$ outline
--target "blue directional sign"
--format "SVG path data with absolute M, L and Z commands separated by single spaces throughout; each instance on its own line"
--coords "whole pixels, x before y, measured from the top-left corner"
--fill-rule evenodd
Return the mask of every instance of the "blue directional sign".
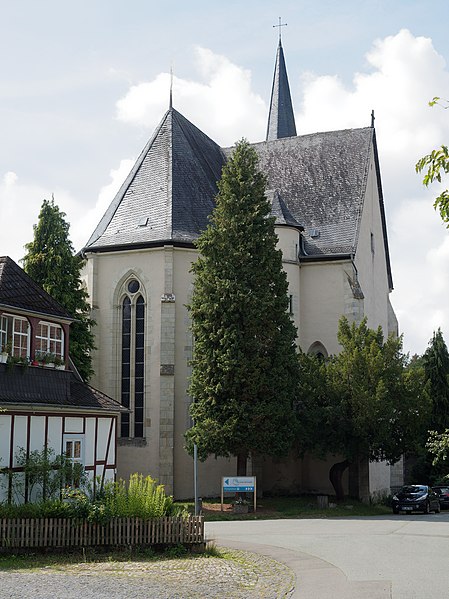
M 255 477 L 223 477 L 223 492 L 254 492 L 255 488 Z

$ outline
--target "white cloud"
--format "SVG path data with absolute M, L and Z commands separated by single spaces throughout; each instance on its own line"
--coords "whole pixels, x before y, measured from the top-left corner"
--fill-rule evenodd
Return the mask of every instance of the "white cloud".
M 9 171 L 4 175 L 3 180 L 3 182 L 6 188 L 9 188 L 13 186 L 16 182 L 18 178 L 16 173 L 12 172 L 13 171 Z
M 230 62 L 226 57 L 215 54 L 210 50 L 197 46 L 195 53 L 196 68 L 205 82 L 200 82 L 173 77 L 173 105 L 196 125 L 221 145 L 231 145 L 243 136 L 251 140 L 259 140 L 263 137 L 267 114 L 267 107 L 262 98 L 251 91 L 251 76 L 250 72 Z M 117 102 L 117 117 L 124 122 L 155 128 L 169 104 L 170 74 L 161 72 L 153 81 L 140 83 L 131 87 L 127 94 Z
M 110 173 L 111 181 L 101 188 L 97 201 L 94 207 L 74 221 L 74 225 L 71 234 L 75 248 L 79 250 L 84 246 L 93 232 L 130 171 L 136 159 L 122 159 L 117 169 L 111 169 Z
M 2 225 L 2 233 L 0 239 L 0 255 L 7 255 L 17 262 L 25 255 L 24 245 L 33 240 L 33 226 L 37 221 L 41 206 L 44 199 L 51 199 L 53 190 L 46 189 L 34 183 L 23 183 L 15 172 L 9 171 L 2 176 L 0 182 L 0 221 Z M 54 190 L 55 200 L 60 209 L 69 213 L 77 213 L 79 204 L 65 189 Z

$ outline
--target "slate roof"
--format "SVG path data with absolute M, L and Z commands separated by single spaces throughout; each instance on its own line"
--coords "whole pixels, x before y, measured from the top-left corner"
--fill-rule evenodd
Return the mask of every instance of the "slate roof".
M 296 228 L 302 231 L 304 228 L 292 215 L 290 211 L 287 207 L 278 190 L 267 190 L 266 196 L 271 205 L 271 216 L 275 216 L 275 225 L 280 226 L 287 226 Z
M 224 160 L 224 156 L 219 146 L 174 109 L 170 108 L 165 115 L 85 247 L 84 250 L 95 250 L 101 248 L 143 245 L 164 241 L 184 243 L 191 243 L 208 224 L 208 216 L 212 210 Z
M 4 308 L 16 308 L 30 312 L 49 316 L 71 321 L 73 318 L 62 306 L 40 287 L 34 280 L 8 256 L 0 257 L 0 306 Z
M 296 127 L 288 79 L 284 55 L 280 39 L 277 51 L 269 112 L 266 140 L 268 141 L 286 137 L 297 136 Z
M 57 409 L 66 408 L 116 412 L 127 411 L 116 401 L 79 380 L 71 371 L 62 371 L 38 367 L 25 367 L 16 365 L 11 367 L 0 363 L 0 406 L 14 404 L 26 406 L 33 403 L 34 409 L 38 406 L 53 407 Z
M 365 128 L 313 134 L 252 144 L 259 156 L 259 168 L 267 175 L 269 188 L 278 189 L 293 218 L 304 225 L 305 249 L 308 255 L 347 254 L 354 254 L 356 250 L 359 226 L 368 173 L 370 154 L 373 136 L 373 129 Z M 317 229 L 320 234 L 316 237 L 311 237 L 310 229 Z

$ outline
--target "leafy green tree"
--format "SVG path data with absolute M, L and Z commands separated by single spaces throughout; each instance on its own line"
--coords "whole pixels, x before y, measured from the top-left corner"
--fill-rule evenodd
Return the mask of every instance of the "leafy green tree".
M 423 356 L 423 362 L 426 378 L 430 383 L 430 390 L 432 405 L 432 415 L 430 424 L 430 428 L 437 432 L 442 432 L 449 427 L 449 353 L 440 328 L 434 334 L 426 351 Z
M 431 431 L 426 447 L 433 458 L 432 464 L 436 469 L 441 478 L 448 480 L 449 478 L 449 427 L 444 432 L 438 433 L 434 431 Z
M 282 267 L 282 253 L 276 248 L 277 240 L 270 205 L 265 196 L 266 178 L 258 171 L 256 151 L 243 139 L 236 146 L 223 171 L 215 208 L 211 216 L 211 223 L 197 241 L 199 257 L 192 267 L 194 275 L 194 291 L 189 308 L 194 338 L 194 351 L 189 392 L 194 401 L 190 407 L 194 424 L 186 434 L 189 451 L 196 442 L 201 460 L 212 454 L 219 456 L 237 456 L 237 475 L 245 475 L 248 454 L 285 455 L 291 447 L 294 437 L 294 418 L 293 405 L 297 382 L 296 330 L 288 313 L 288 283 Z
M 91 329 L 95 323 L 90 317 L 90 307 L 87 300 L 88 294 L 81 282 L 80 273 L 83 261 L 80 257 L 74 254 L 74 249 L 69 237 L 69 225 L 65 220 L 65 213 L 61 212 L 52 197 L 51 201 L 44 200 L 39 215 L 37 225 L 33 225 L 34 235 L 34 240 L 25 246 L 27 252 L 23 260 L 24 269 L 30 277 L 40 285 L 76 319 L 71 325 L 70 332 L 70 356 L 83 379 L 87 381 L 93 373 L 91 357 L 91 352 L 94 347 L 94 337 Z
M 423 183 L 426 187 L 435 181 L 441 183 L 443 174 L 449 173 L 449 153 L 447 145 L 441 145 L 440 148 L 432 150 L 431 153 L 421 158 L 415 166 L 416 172 L 425 172 Z M 439 210 L 441 218 L 449 228 L 449 190 L 446 189 L 435 199 L 434 208 Z M 449 102 L 438 97 L 434 97 L 429 103 L 430 107 L 437 104 L 445 109 L 449 108 Z
M 301 367 L 299 401 L 299 415 L 300 437 L 309 445 L 302 445 L 302 450 L 309 450 L 318 455 L 328 453 L 341 455 L 343 460 L 333 465 L 329 476 L 339 500 L 343 497 L 342 475 L 348 466 L 358 464 L 362 458 L 372 461 L 387 460 L 393 463 L 398 460 L 405 451 L 415 447 L 422 439 L 428 421 L 429 405 L 429 396 L 422 367 L 407 368 L 407 356 L 402 353 L 402 339 L 391 337 L 384 341 L 381 327 L 376 330 L 368 329 L 365 318 L 359 325 L 351 324 L 343 317 L 339 324 L 338 339 L 343 351 L 320 364 L 315 358 L 303 356 L 300 360 Z

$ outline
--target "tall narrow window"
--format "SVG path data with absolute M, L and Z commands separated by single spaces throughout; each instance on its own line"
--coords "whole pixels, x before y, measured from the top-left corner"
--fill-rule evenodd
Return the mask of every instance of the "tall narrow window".
M 131 374 L 130 370 L 131 346 L 131 300 L 127 297 L 123 300 L 122 309 L 122 354 L 121 359 L 122 363 L 121 396 L 121 403 L 126 408 L 130 408 L 130 390 Z M 129 438 L 130 414 L 129 413 L 123 413 L 121 417 L 121 436 Z
M 145 301 L 140 292 L 140 283 L 135 279 L 131 279 L 126 284 L 126 295 L 122 302 L 121 376 L 121 402 L 124 407 L 128 408 L 130 412 L 121 416 L 121 437 L 144 437 L 144 431 L 145 396 L 144 387 L 145 361 Z
M 135 385 L 134 394 L 134 437 L 143 437 L 144 409 L 144 320 L 145 316 L 144 309 L 144 300 L 140 295 L 136 302 L 135 335 L 135 374 L 134 381 Z

